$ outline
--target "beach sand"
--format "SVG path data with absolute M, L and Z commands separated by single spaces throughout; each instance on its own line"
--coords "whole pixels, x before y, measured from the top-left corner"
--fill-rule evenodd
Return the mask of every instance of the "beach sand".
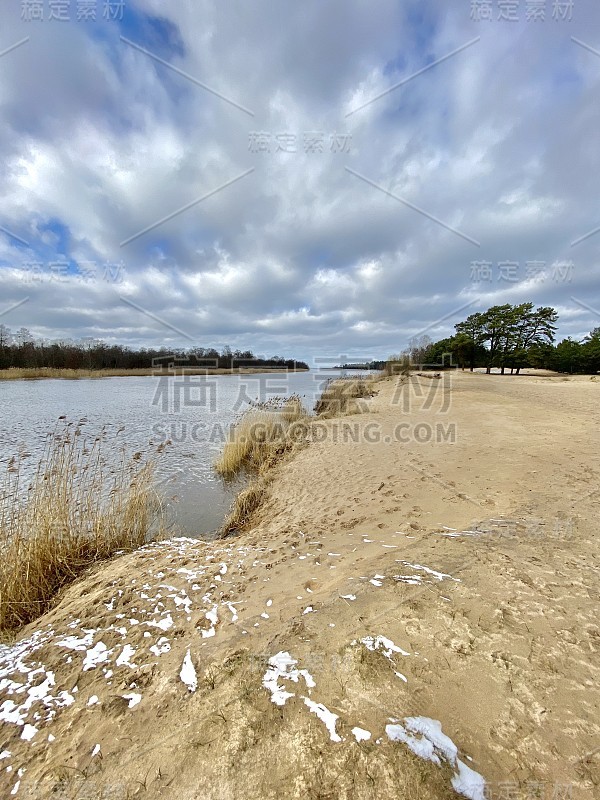
M 588 377 L 500 376 L 466 372 L 380 381 L 374 398 L 360 402 L 362 413 L 315 423 L 312 442 L 274 470 L 268 498 L 245 533 L 214 543 L 183 539 L 158 543 L 100 566 L 68 589 L 54 609 L 25 631 L 20 643 L 0 649 L 0 795 L 23 797 L 100 797 L 255 798 L 404 798 L 483 797 L 482 779 L 489 797 L 591 798 L 600 786 L 600 648 L 597 521 L 600 504 L 600 435 L 596 422 L 600 382 Z

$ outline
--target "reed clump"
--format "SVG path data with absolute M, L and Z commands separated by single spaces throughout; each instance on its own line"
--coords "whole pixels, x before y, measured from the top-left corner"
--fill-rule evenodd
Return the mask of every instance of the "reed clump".
M 373 385 L 373 380 L 360 377 L 358 378 L 338 378 L 329 380 L 315 406 L 316 415 L 322 418 L 337 417 L 355 413 L 361 410 L 359 404 L 355 401 L 373 396 L 374 392 Z
M 215 465 L 216 472 L 227 480 L 231 480 L 244 471 L 256 474 L 263 474 L 284 454 L 300 444 L 308 433 L 308 415 L 299 396 L 292 396 L 286 399 L 276 398 L 266 402 L 253 404 L 238 420 L 231 428 L 222 453 Z
M 299 396 L 295 395 L 285 399 L 275 398 L 266 402 L 253 404 L 232 427 L 222 453 L 215 465 L 215 470 L 226 480 L 231 480 L 243 473 L 251 474 L 252 479 L 249 485 L 238 493 L 220 531 L 220 536 L 226 536 L 244 527 L 265 499 L 269 480 L 269 471 L 282 457 L 303 446 L 309 438 L 310 428 L 310 418 Z
M 84 419 L 77 424 L 63 420 L 49 438 L 35 474 L 29 482 L 24 479 L 21 460 L 14 457 L 9 463 L 4 483 L 0 490 L 0 631 L 17 630 L 47 611 L 58 592 L 95 562 L 112 556 L 121 551 L 131 551 L 146 543 L 157 527 L 160 517 L 160 502 L 153 486 L 153 462 L 140 452 L 128 457 L 123 449 L 115 459 L 115 442 L 104 430 L 89 441 L 83 433 Z M 110 451 L 110 459 L 104 456 L 105 451 Z
M 267 492 L 267 485 L 265 479 L 259 479 L 250 483 L 249 486 L 238 493 L 227 516 L 226 517 L 220 530 L 221 539 L 243 528 L 249 521 L 253 513 L 258 509 L 265 499 Z

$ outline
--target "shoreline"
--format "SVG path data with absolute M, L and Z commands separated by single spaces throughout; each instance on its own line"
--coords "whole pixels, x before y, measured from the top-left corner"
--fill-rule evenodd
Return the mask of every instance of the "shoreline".
M 14 774 L 0 773 L 0 785 L 9 795 L 22 768 L 22 785 L 36 797 L 49 796 L 58 779 L 49 765 L 70 764 L 62 784 L 73 792 L 120 785 L 118 800 L 146 779 L 147 797 L 305 797 L 323 789 L 340 798 L 401 796 L 408 798 L 484 797 L 479 774 L 494 792 L 511 781 L 519 799 L 534 780 L 549 799 L 556 785 L 570 785 L 572 798 L 589 797 L 600 774 L 597 747 L 600 668 L 593 662 L 599 639 L 595 582 L 600 556 L 595 526 L 600 460 L 594 421 L 599 389 L 596 381 L 519 375 L 501 382 L 459 372 L 450 380 L 381 380 L 364 413 L 318 421 L 331 433 L 274 466 L 266 499 L 240 535 L 210 542 L 175 537 L 100 565 L 67 589 L 50 612 L 22 632 L 22 644 L 0 650 L 0 676 L 13 658 L 7 679 L 17 681 L 16 662 L 55 677 L 26 710 L 10 684 L 0 691 L 0 701 L 12 701 L 10 722 L 2 713 L 4 758 Z M 456 424 L 456 440 L 418 440 L 417 426 L 435 428 L 438 421 Z M 408 424 L 409 441 L 397 441 L 392 433 L 398 424 Z M 420 759 L 412 750 L 437 754 L 439 765 Z M 376 442 L 367 432 L 374 423 L 379 433 Z M 352 436 L 339 434 L 350 423 Z
M 310 371 L 310 369 L 300 368 L 293 370 L 285 368 L 250 368 L 244 367 L 232 369 L 218 368 L 208 369 L 175 368 L 171 370 L 159 370 L 151 368 L 145 368 L 126 370 L 113 369 L 91 370 L 83 370 L 59 369 L 47 368 L 8 368 L 0 371 L 0 381 L 25 380 L 40 380 L 51 379 L 72 380 L 95 379 L 118 377 L 174 377 L 184 375 L 196 376 L 211 375 L 230 375 L 272 373 L 274 374 L 304 372 Z M 13 370 L 21 374 L 10 374 Z

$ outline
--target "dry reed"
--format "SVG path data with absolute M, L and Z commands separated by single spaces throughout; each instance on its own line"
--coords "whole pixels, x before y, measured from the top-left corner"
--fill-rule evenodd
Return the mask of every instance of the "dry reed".
M 221 456 L 215 464 L 215 469 L 225 480 L 231 480 L 245 472 L 253 476 L 252 482 L 237 495 L 220 531 L 220 536 L 226 536 L 244 527 L 264 500 L 267 493 L 267 473 L 282 457 L 305 443 L 309 433 L 309 417 L 299 397 L 295 395 L 285 399 L 276 398 L 266 402 L 253 404 L 231 428 Z
M 0 491 L 0 630 L 14 630 L 32 621 L 48 609 L 57 593 L 96 561 L 108 558 L 120 551 L 132 551 L 147 542 L 159 517 L 160 502 L 153 488 L 153 463 L 137 452 L 129 459 L 122 450 L 118 459 L 104 457 L 104 448 L 114 451 L 115 441 L 109 441 L 104 430 L 90 442 L 83 434 L 83 420 L 76 425 L 63 419 L 49 439 L 30 486 L 23 478 L 21 460 L 14 458 L 9 462 L 4 485 Z
M 358 378 L 338 378 L 328 381 L 319 399 L 315 405 L 315 411 L 318 417 L 336 417 L 358 412 L 359 408 L 355 401 L 362 398 L 372 397 L 373 393 L 372 379 Z
M 286 452 L 302 441 L 306 434 L 308 416 L 299 397 L 293 396 L 283 401 L 278 398 L 251 406 L 232 427 L 222 453 L 215 465 L 216 472 L 227 480 L 231 480 L 245 470 L 252 473 L 263 473 L 271 466 Z
M 220 531 L 220 536 L 225 537 L 243 528 L 249 521 L 253 513 L 259 508 L 266 496 L 267 489 L 264 480 L 260 479 L 252 482 L 249 486 L 238 493 L 227 516 L 224 521 Z

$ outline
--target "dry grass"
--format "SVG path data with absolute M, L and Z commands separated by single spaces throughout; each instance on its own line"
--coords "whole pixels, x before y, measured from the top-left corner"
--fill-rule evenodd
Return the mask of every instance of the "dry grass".
M 277 399 L 255 405 L 248 409 L 232 427 L 222 453 L 215 465 L 216 472 L 227 480 L 231 480 L 244 471 L 263 474 L 285 453 L 294 447 L 306 436 L 308 416 L 298 396 L 293 396 L 284 401 Z
M 14 368 L 0 369 L 0 380 L 77 379 L 120 377 L 142 377 L 153 376 L 162 374 L 159 368 L 119 369 L 102 369 L 98 370 L 82 369 L 57 369 L 49 368 Z M 233 369 L 209 368 L 178 368 L 176 374 L 199 375 L 251 374 L 269 372 L 276 373 L 289 371 L 283 368 L 248 368 L 242 367 Z M 164 374 L 176 375 L 175 370 Z
M 111 557 L 118 551 L 130 551 L 144 545 L 157 521 L 160 504 L 153 488 L 153 464 L 138 453 L 129 458 L 122 452 L 118 460 L 107 460 L 103 454 L 104 448 L 115 452 L 115 443 L 103 432 L 90 442 L 83 436 L 82 421 L 77 426 L 64 420 L 48 439 L 47 446 L 31 484 L 27 487 L 22 476 L 20 463 L 16 458 L 10 461 L 0 496 L 0 631 L 15 630 L 35 619 L 46 610 L 59 590 L 77 577 L 94 562 Z
M 374 381 L 370 378 L 366 378 L 340 378 L 329 380 L 315 406 L 315 412 L 320 417 L 337 417 L 357 412 L 361 409 L 355 401 L 359 399 L 370 397 L 374 394 L 373 385 Z

